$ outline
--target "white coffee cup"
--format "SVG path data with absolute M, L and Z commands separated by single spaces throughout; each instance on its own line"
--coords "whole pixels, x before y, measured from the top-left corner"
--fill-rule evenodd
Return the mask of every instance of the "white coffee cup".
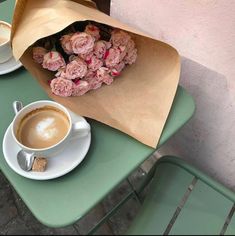
M 12 56 L 12 52 L 10 43 L 11 25 L 9 23 L 2 21 L 0 21 L 0 63 L 3 63 L 9 60 Z
M 60 152 L 68 145 L 71 140 L 71 139 L 78 138 L 78 139 L 85 136 L 89 134 L 90 130 L 90 126 L 85 120 L 83 121 L 79 121 L 75 123 L 72 122 L 72 120 L 71 116 L 69 112 L 65 107 L 58 103 L 53 101 L 41 100 L 43 101 L 37 101 L 30 104 L 26 106 L 21 110 L 17 113 L 12 123 L 11 129 L 12 135 L 15 141 L 19 146 L 22 149 L 29 153 L 34 153 L 36 157 L 37 156 L 48 157 L 54 156 Z M 67 134 L 65 135 L 63 139 L 54 145 L 46 148 L 38 149 L 28 147 L 22 144 L 17 138 L 17 134 L 19 127 L 20 123 L 25 116 L 31 112 L 39 108 L 44 108 L 46 107 L 53 107 L 63 112 L 67 117 L 69 122 L 69 126 Z

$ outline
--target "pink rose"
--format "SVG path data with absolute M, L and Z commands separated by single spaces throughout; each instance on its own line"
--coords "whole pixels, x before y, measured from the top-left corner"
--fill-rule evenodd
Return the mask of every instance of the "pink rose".
M 80 54 L 80 59 L 81 57 L 84 61 L 89 62 L 94 54 L 92 53 L 94 52 L 90 52 L 86 54 Z
M 109 85 L 113 82 L 113 77 L 109 74 L 110 70 L 109 69 L 105 67 L 101 67 L 99 70 L 98 69 L 96 73 L 97 78 L 106 84 Z
M 127 47 L 125 46 L 120 46 L 118 47 L 117 47 L 120 52 L 120 61 L 122 61 L 125 57 L 127 53 Z
M 67 64 L 67 65 L 63 71 L 61 72 L 60 77 L 62 77 L 66 79 L 72 80 L 78 78 L 82 78 L 86 75 L 87 71 L 87 65 L 82 59 L 78 58 Z
M 65 53 L 67 53 L 69 55 L 73 54 L 73 52 L 71 42 L 70 40 L 73 34 L 67 34 L 69 35 L 65 35 L 60 38 L 60 42 L 63 49 Z
M 90 71 L 95 71 L 99 69 L 99 68 L 103 66 L 103 61 L 99 59 L 95 56 L 93 55 L 89 61 L 87 61 L 88 67 Z
M 89 88 L 90 90 L 94 90 L 100 88 L 102 84 L 102 78 L 98 78 L 96 75 L 96 73 L 92 72 L 88 72 L 88 73 L 84 79 L 86 81 L 89 83 Z
M 96 41 L 100 39 L 100 32 L 99 28 L 91 24 L 87 25 L 84 32 L 90 35 L 95 38 Z
M 88 71 L 84 79 L 88 78 L 92 78 L 92 77 L 96 76 L 96 72 L 88 70 Z
M 134 50 L 129 51 L 125 57 L 124 60 L 125 63 L 130 65 L 134 63 L 135 63 L 135 62 L 137 58 L 137 49 L 132 49 Z
M 52 92 L 56 95 L 64 97 L 68 97 L 72 95 L 73 89 L 73 82 L 70 80 L 65 79 L 60 77 L 53 79 L 50 84 L 50 86 L 52 90 Z
M 93 51 L 94 45 L 94 43 L 95 39 L 90 35 L 86 33 L 82 32 L 83 33 L 78 32 L 73 35 L 70 40 L 71 41 L 72 49 L 75 54 L 86 54 L 92 51 Z
M 88 82 L 83 80 L 79 80 L 75 83 L 73 83 L 73 89 L 72 96 L 80 96 L 84 94 L 89 91 L 90 87 Z
M 131 39 L 130 39 L 127 44 L 126 46 L 127 50 L 128 51 L 132 51 L 135 47 L 135 42 Z
M 111 75 L 114 76 L 118 76 L 122 73 L 120 72 L 125 68 L 125 64 L 122 60 L 120 63 L 115 66 L 116 67 L 111 68 Z
M 65 66 L 66 65 L 65 62 L 64 58 L 61 55 L 61 54 L 55 51 L 52 51 L 48 52 L 48 53 L 44 55 L 44 59 L 42 64 L 43 68 L 47 69 L 51 71 L 56 71 L 60 68 Z
M 47 54 L 48 51 L 44 48 L 42 47 L 33 47 L 33 57 L 34 61 L 40 64 L 41 64 L 43 63 L 44 55 Z
M 118 47 L 119 46 L 126 46 L 128 42 L 131 38 L 129 34 L 121 30 L 117 29 L 116 29 L 112 31 L 111 36 L 111 41 L 113 45 L 114 46 Z
M 99 40 L 101 41 L 97 41 L 94 46 L 94 54 L 98 57 L 96 58 L 103 59 L 108 48 L 109 49 L 111 47 L 111 43 L 109 42 L 103 41 L 105 40 Z
M 135 49 L 135 44 L 133 40 L 131 40 L 133 39 L 129 40 L 127 46 L 126 45 L 127 50 L 126 55 L 124 58 L 124 62 L 127 64 L 132 64 L 136 61 L 137 57 L 137 49 Z
M 108 68 L 110 68 L 114 67 L 118 64 L 120 63 L 121 59 L 121 53 L 119 49 L 117 48 L 110 48 L 107 52 L 105 56 L 105 63 Z

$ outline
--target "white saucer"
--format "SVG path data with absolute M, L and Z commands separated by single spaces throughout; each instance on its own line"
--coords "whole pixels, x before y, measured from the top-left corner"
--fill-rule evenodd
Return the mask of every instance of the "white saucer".
M 56 156 L 48 158 L 48 164 L 47 168 L 45 172 L 31 172 L 33 171 L 27 172 L 22 170 L 19 166 L 16 158 L 17 154 L 20 149 L 20 147 L 15 143 L 11 133 L 11 124 L 7 130 L 4 136 L 3 143 L 3 151 L 5 159 L 9 166 L 17 173 L 22 176 L 30 179 L 39 180 L 47 180 L 57 178 L 66 174 L 71 171 L 80 164 L 85 157 L 89 149 L 91 141 L 91 133 L 84 137 L 72 140 L 65 150 Z M 84 120 L 84 118 L 70 111 L 73 122 L 79 121 L 80 120 Z
M 14 57 L 12 57 L 12 58 L 7 61 L 8 62 L 0 63 L 0 75 L 6 74 L 11 72 L 21 67 L 22 65 L 20 61 L 16 61 Z

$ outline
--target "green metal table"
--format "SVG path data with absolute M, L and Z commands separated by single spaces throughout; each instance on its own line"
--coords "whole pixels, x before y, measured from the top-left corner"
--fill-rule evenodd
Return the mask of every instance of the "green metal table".
M 82 163 L 73 171 L 63 177 L 48 181 L 34 181 L 20 176 L 10 169 L 5 161 L 1 147 L 0 160 L 0 169 L 38 220 L 44 224 L 51 227 L 62 227 L 73 223 L 78 220 L 83 216 L 98 203 L 113 189 L 152 154 L 156 150 L 142 144 L 125 134 L 93 120 L 88 120 L 92 128 L 92 142 L 88 154 Z M 26 104 L 38 100 L 45 99 L 49 99 L 40 86 L 24 68 L 21 68 L 16 71 L 5 75 L 0 76 L 0 103 L 1 107 L 0 132 L 0 136 L 1 140 L 14 115 L 12 109 L 12 101 L 19 100 Z M 177 93 L 169 116 L 160 140 L 158 148 L 164 143 L 184 125 L 193 115 L 195 108 L 194 102 L 192 98 L 182 87 L 178 87 Z M 14 0 L 9 0 L 0 4 L 0 19 L 11 22 Z

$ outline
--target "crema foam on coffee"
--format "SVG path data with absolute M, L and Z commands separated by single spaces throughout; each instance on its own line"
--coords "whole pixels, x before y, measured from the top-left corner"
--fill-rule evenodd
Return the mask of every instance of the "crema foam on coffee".
M 30 112 L 24 116 L 19 125 L 17 132 L 17 138 L 20 143 L 27 147 L 35 149 L 41 149 L 50 147 L 60 142 L 67 134 L 70 126 L 69 119 L 66 114 L 62 111 L 54 107 L 47 106 L 40 108 L 36 109 Z

